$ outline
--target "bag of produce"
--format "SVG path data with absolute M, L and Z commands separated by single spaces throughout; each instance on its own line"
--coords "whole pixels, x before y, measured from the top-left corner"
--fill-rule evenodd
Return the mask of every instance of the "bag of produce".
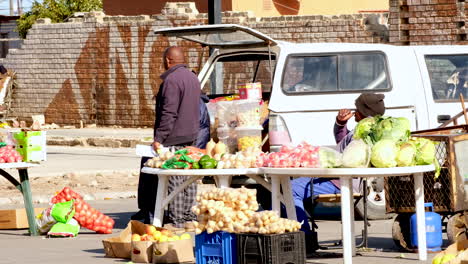
M 343 166 L 347 168 L 365 168 L 369 166 L 370 159 L 371 155 L 371 147 L 362 140 L 353 140 L 345 149 L 343 152 Z
M 396 144 L 394 140 L 384 139 L 386 140 L 381 140 L 376 143 L 372 148 L 371 158 L 371 162 L 373 166 L 379 168 L 383 168 L 396 167 L 397 165 L 396 159 L 399 151 L 399 149 Z
M 74 201 L 72 198 L 72 200 L 65 202 L 61 203 L 57 203 L 52 206 L 51 216 L 58 222 L 64 223 L 68 222 L 69 219 L 73 218 L 73 217 L 75 213 Z
M 74 217 L 78 222 L 82 226 L 86 228 L 98 232 L 96 233 L 108 234 L 112 233 L 112 229 L 114 225 L 115 221 L 111 218 L 103 214 L 85 202 L 81 196 L 72 190 L 68 187 L 65 187 L 62 191 L 52 198 L 52 203 L 56 203 L 60 201 L 65 201 L 69 200 L 74 199 L 74 203 L 76 211 Z
M 51 216 L 52 207 L 48 207 L 50 208 L 45 209 L 39 214 L 36 217 L 36 223 L 38 227 L 40 234 L 46 234 L 52 227 L 52 226 L 56 224 L 58 222 Z
M 78 223 L 75 219 L 71 219 L 66 223 L 62 223 L 60 222 L 55 224 L 50 230 L 47 234 L 48 236 L 53 237 L 76 237 L 80 229 L 80 225 Z
M 342 154 L 339 152 L 331 148 L 325 147 L 320 147 L 319 151 L 319 155 L 320 167 L 323 168 L 333 168 L 340 167 L 342 164 Z

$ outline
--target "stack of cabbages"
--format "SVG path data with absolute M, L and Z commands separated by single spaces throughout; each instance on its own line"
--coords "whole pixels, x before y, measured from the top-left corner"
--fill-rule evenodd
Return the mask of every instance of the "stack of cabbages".
M 400 167 L 435 164 L 438 168 L 438 163 L 435 157 L 436 150 L 434 142 L 428 139 L 419 137 L 410 137 L 410 123 L 407 118 L 399 117 L 400 118 L 376 116 L 377 117 L 369 117 L 362 120 L 358 123 L 354 131 L 353 141 L 346 147 L 343 153 L 343 166 L 351 168 L 365 167 L 369 167 L 369 163 L 374 167 L 381 168 Z

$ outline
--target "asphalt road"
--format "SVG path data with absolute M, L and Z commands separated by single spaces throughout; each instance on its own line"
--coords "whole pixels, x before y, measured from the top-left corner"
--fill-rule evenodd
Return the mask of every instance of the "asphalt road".
M 41 163 L 40 166 L 30 169 L 29 173 L 31 177 L 60 176 L 69 173 L 105 173 L 115 171 L 138 171 L 140 162 L 140 158 L 136 156 L 134 148 L 117 148 L 77 147 L 55 146 L 47 146 L 47 161 Z
M 102 243 L 103 238 L 115 236 L 125 227 L 136 207 L 136 199 L 93 201 L 89 202 L 96 208 L 107 214 L 116 220 L 116 228 L 113 235 L 100 235 L 84 230 L 75 238 L 55 238 L 33 237 L 26 236 L 26 230 L 0 230 L 0 263 L 49 263 L 54 264 L 73 263 L 126 263 L 130 260 L 113 259 L 105 258 Z M 417 254 L 397 252 L 391 238 L 391 228 L 392 220 L 383 220 L 381 221 L 373 221 L 370 230 L 369 252 L 359 252 L 357 257 L 353 258 L 353 263 L 361 264 L 376 263 L 406 263 L 410 264 L 425 263 L 417 260 Z M 318 221 L 319 229 L 319 241 L 324 242 L 338 240 L 341 235 L 340 221 L 336 220 Z M 340 250 L 321 250 L 318 255 L 332 257 L 330 258 L 310 258 L 307 263 L 342 263 L 343 259 L 330 253 L 340 253 Z M 356 234 L 362 228 L 362 222 L 358 222 L 356 226 Z M 429 257 L 434 256 L 430 253 Z

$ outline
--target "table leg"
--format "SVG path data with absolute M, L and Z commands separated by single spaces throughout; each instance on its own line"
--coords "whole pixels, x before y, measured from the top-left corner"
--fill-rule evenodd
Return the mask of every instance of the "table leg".
M 291 182 L 291 180 L 287 177 L 282 177 L 281 181 L 281 185 L 282 187 L 284 200 L 287 213 L 287 218 L 292 220 L 296 220 L 297 222 L 297 218 L 295 206 L 292 195 Z
M 272 207 L 272 210 L 277 212 L 280 216 L 281 212 L 280 202 L 281 198 L 280 187 L 281 183 L 280 178 L 282 176 L 274 175 L 270 175 L 271 181 Z
M 32 202 L 32 196 L 30 187 L 28 174 L 27 169 L 18 169 L 23 197 L 28 220 L 30 235 L 35 236 L 39 235 L 38 232 L 35 220 L 34 210 Z
M 419 260 L 423 260 L 423 261 L 427 260 L 427 256 L 426 233 L 426 228 L 424 206 L 424 192 L 423 177 L 423 173 L 419 173 L 414 175 L 414 182 L 415 196 L 416 206 L 417 226 L 418 242 L 418 246 Z
M 231 180 L 231 176 L 229 175 L 218 175 L 214 177 L 217 179 L 217 187 L 220 188 L 229 188 L 230 186 Z
M 352 177 L 340 177 L 341 193 L 341 208 L 342 228 L 343 250 L 343 256 L 345 264 L 352 263 L 352 258 L 355 252 L 354 229 L 353 227 L 354 223 L 354 218 L 352 202 Z
M 158 175 L 158 187 L 156 195 L 156 199 L 154 215 L 153 220 L 153 225 L 157 227 L 161 227 L 164 214 L 163 200 L 166 198 L 168 190 L 168 180 L 170 176 L 164 175 Z

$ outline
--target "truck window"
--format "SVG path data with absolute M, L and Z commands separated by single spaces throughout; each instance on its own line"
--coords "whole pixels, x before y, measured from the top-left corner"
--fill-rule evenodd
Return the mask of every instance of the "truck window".
M 434 101 L 458 101 L 461 93 L 464 97 L 468 97 L 468 55 L 462 55 L 426 55 L 425 60 L 429 75 Z
M 391 89 L 386 64 L 386 58 L 382 53 L 374 52 L 369 52 L 365 53 L 349 53 L 329 55 L 309 56 L 311 55 L 296 55 L 290 56 L 287 60 L 283 76 L 282 85 L 283 90 L 287 93 L 316 93 L 339 92 L 361 92 L 367 90 L 387 90 Z

